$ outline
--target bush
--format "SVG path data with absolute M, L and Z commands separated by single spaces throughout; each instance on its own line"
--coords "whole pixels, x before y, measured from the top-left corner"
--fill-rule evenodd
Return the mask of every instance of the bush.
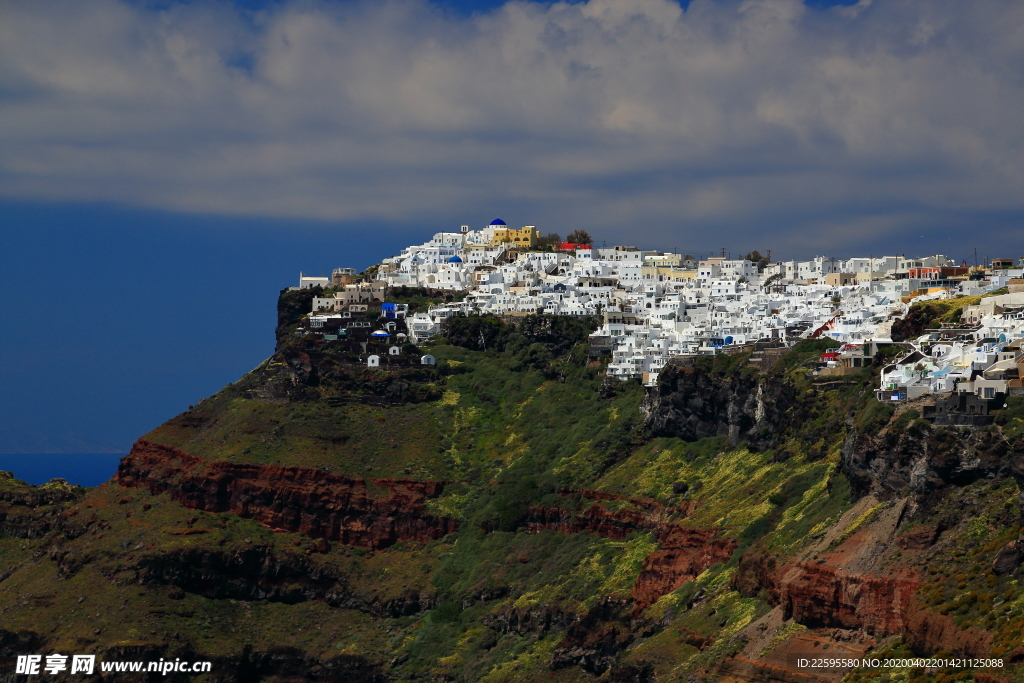
M 452 600 L 448 600 L 440 603 L 431 613 L 431 621 L 438 623 L 451 623 L 457 621 L 462 611 L 460 604 Z
M 856 428 L 860 433 L 874 435 L 887 425 L 896 410 L 890 405 L 878 401 L 874 399 L 869 399 L 867 404 L 860 412 L 855 421 Z
M 920 413 L 915 409 L 910 409 L 900 414 L 893 422 L 890 431 L 899 434 L 905 432 L 909 424 L 920 417 Z
M 450 344 L 476 351 L 481 351 L 498 348 L 503 348 L 512 331 L 511 327 L 495 316 L 470 316 L 460 315 L 448 319 L 442 332 Z

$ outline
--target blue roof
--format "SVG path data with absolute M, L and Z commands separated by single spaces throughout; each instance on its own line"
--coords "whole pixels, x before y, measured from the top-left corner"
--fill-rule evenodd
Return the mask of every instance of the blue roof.
M 449 263 L 461 263 L 462 259 L 458 256 L 454 256 L 449 259 L 448 260 Z
M 506 224 L 504 221 L 499 218 L 497 218 L 492 221 L 489 225 L 494 226 L 505 226 Z

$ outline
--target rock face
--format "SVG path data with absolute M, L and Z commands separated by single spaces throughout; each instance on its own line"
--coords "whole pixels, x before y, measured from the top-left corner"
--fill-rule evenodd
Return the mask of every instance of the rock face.
M 410 590 L 402 595 L 383 600 L 368 598 L 353 591 L 348 584 L 348 576 L 334 568 L 320 565 L 301 555 L 275 553 L 271 547 L 256 546 L 239 551 L 229 552 L 195 549 L 149 556 L 134 566 L 138 583 L 153 583 L 176 586 L 184 591 L 215 599 L 262 600 L 292 604 L 314 600 L 322 601 L 333 607 L 354 609 L 384 618 L 395 618 L 419 613 L 433 608 L 437 602 L 435 593 Z
M 688 528 L 677 525 L 668 525 L 659 534 L 659 548 L 644 559 L 641 572 L 630 594 L 635 601 L 637 612 L 655 603 L 660 597 L 676 590 L 715 563 L 728 561 L 736 547 L 735 540 L 717 537 L 715 530 Z
M 879 637 L 902 632 L 906 629 L 905 616 L 920 583 L 915 577 L 898 575 L 880 576 L 868 574 L 861 575 L 848 573 L 830 565 L 811 562 L 800 562 L 780 568 L 770 589 L 774 602 L 782 606 L 786 617 L 812 628 L 826 627 L 859 628 Z
M 812 628 L 860 629 L 878 638 L 902 633 L 915 650 L 925 654 L 947 649 L 961 655 L 988 656 L 991 634 L 957 627 L 952 618 L 923 608 L 916 600 L 915 593 L 921 583 L 916 576 L 908 573 L 897 573 L 885 575 L 851 572 L 827 563 L 799 562 L 776 567 L 773 558 L 754 552 L 742 557 L 734 585 L 743 595 L 750 596 L 763 589 L 768 591 L 771 603 L 781 606 L 785 618 Z
M 1024 442 L 1008 442 L 1000 434 L 988 431 L 959 429 L 943 427 L 932 428 L 922 421 L 911 422 L 904 430 L 897 426 L 898 418 L 879 434 L 859 434 L 852 432 L 844 444 L 842 455 L 842 467 L 857 495 L 871 493 L 882 499 L 911 493 L 921 497 L 954 485 L 962 486 L 989 475 L 998 477 L 1013 476 L 1019 485 L 1024 484 Z
M 691 442 L 709 436 L 728 436 L 731 447 L 745 439 L 755 448 L 762 450 L 771 446 L 791 421 L 787 411 L 796 404 L 796 393 L 792 386 L 779 380 L 754 373 L 713 374 L 699 360 L 671 363 L 659 374 L 657 387 L 647 392 L 641 405 L 648 432 L 654 436 L 678 437 Z
M 115 480 L 123 486 L 149 489 L 152 493 L 168 492 L 173 499 L 190 508 L 212 512 L 231 512 L 273 528 L 302 533 L 310 536 L 373 549 L 382 548 L 407 540 L 424 543 L 457 531 L 457 520 L 428 514 L 424 502 L 441 494 L 443 482 L 400 479 L 377 479 L 372 483 L 387 490 L 386 497 L 372 497 L 365 480 L 304 468 L 253 465 L 205 461 L 175 448 L 140 440 L 122 460 Z
M 558 492 L 564 496 L 576 497 L 597 502 L 580 513 L 556 507 L 537 506 L 530 509 L 527 518 L 527 530 L 532 534 L 544 529 L 552 529 L 567 534 L 591 531 L 601 536 L 619 539 L 624 538 L 631 532 L 655 529 L 666 523 L 672 515 L 687 517 L 696 507 L 699 502 L 687 501 L 675 506 L 665 506 L 652 499 L 614 494 L 590 489 L 563 489 Z M 629 503 L 628 509 L 610 510 L 602 501 Z
M 746 597 L 760 595 L 779 608 L 783 617 L 813 629 L 850 629 L 869 634 L 879 639 L 900 633 L 916 652 L 927 655 L 943 649 L 967 656 L 988 656 L 992 634 L 958 627 L 951 617 L 928 609 L 918 602 L 917 591 L 923 582 L 912 569 L 892 570 L 877 563 L 887 548 L 921 546 L 923 537 L 931 539 L 938 531 L 934 527 L 923 529 L 920 534 L 908 534 L 909 544 L 894 543 L 892 538 L 909 504 L 909 497 L 890 505 L 873 522 L 854 533 L 832 550 L 821 549 L 819 559 L 796 559 L 783 563 L 762 550 L 750 550 L 742 556 L 732 586 Z M 848 518 L 859 516 L 856 507 Z M 865 503 L 874 504 L 877 499 L 869 498 Z
M 992 564 L 992 571 L 998 575 L 1004 575 L 1012 573 L 1021 564 L 1022 556 L 1024 556 L 1024 543 L 1018 541 L 1014 541 L 1001 548 Z
M 65 511 L 60 504 L 76 500 L 82 495 L 62 480 L 58 479 L 39 487 L 27 485 L 17 480 L 8 472 L 0 471 L 0 536 L 4 535 L 27 539 L 40 537 L 59 525 L 65 516 Z
M 660 597 L 677 589 L 715 563 L 727 561 L 736 547 L 736 541 L 719 537 L 717 530 L 686 527 L 671 518 L 690 514 L 700 502 L 688 501 L 676 506 L 665 506 L 652 499 L 620 495 L 588 489 L 571 490 L 565 489 L 559 492 L 567 496 L 576 496 L 597 502 L 580 512 L 550 507 L 537 507 L 530 510 L 527 527 L 529 532 L 535 533 L 543 529 L 552 529 L 568 534 L 589 531 L 605 537 L 620 539 L 635 531 L 655 531 L 660 547 L 645 558 L 641 572 L 631 592 L 636 614 L 655 603 Z M 626 502 L 630 507 L 610 511 L 601 501 Z

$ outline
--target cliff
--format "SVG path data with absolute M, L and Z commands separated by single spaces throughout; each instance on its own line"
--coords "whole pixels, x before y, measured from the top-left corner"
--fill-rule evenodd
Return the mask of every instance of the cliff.
M 116 483 L 129 488 L 146 488 L 152 493 L 168 492 L 172 499 L 188 508 L 210 512 L 231 512 L 269 527 L 368 548 L 383 548 L 405 540 L 425 543 L 457 531 L 457 520 L 427 514 L 424 502 L 441 495 L 443 482 L 393 479 L 376 479 L 372 483 L 388 492 L 382 497 L 371 496 L 366 480 L 304 468 L 260 466 L 204 461 L 174 448 L 140 440 L 122 460 L 115 478 Z
M 527 533 L 537 533 L 546 529 L 556 530 L 564 534 L 590 532 L 603 537 L 622 539 L 635 532 L 653 530 L 658 542 L 658 549 L 644 557 L 642 566 L 630 594 L 633 613 L 638 614 L 662 597 L 676 590 L 714 564 L 727 561 L 737 546 L 736 540 L 720 537 L 720 530 L 687 527 L 673 518 L 686 516 L 700 504 L 696 500 L 670 506 L 663 505 L 652 499 L 619 495 L 587 489 L 576 490 L 566 489 L 560 494 L 597 502 L 576 513 L 559 508 L 539 507 L 531 509 L 526 527 Z M 627 503 L 628 509 L 608 510 L 601 501 Z
M 694 441 L 707 437 L 726 436 L 733 447 L 745 439 L 752 447 L 762 450 L 771 447 L 798 417 L 793 411 L 799 407 L 794 386 L 773 375 L 763 376 L 749 367 L 734 366 L 715 371 L 712 359 L 698 358 L 683 362 L 673 361 L 659 373 L 657 386 L 646 394 L 641 406 L 648 432 L 654 436 L 668 436 Z
M 447 339 L 399 352 L 434 354 L 437 367 L 396 364 L 379 370 L 358 364 L 363 341 L 314 335 L 301 321 L 311 293 L 282 295 L 276 354 L 242 379 L 163 424 L 136 443 L 111 482 L 87 491 L 59 484 L 35 488 L 0 477 L 0 666 L 26 652 L 95 652 L 102 657 L 210 659 L 218 668 L 213 681 L 432 681 L 801 681 L 822 680 L 794 664 L 796 655 L 895 656 L 943 652 L 1006 658 L 1003 679 L 1024 679 L 1021 505 L 1024 406 L 1010 405 L 990 428 L 934 428 L 913 413 L 874 402 L 869 368 L 826 387 L 808 378 L 825 342 L 805 342 L 780 354 L 769 368 L 755 368 L 742 353 L 669 365 L 654 388 L 608 380 L 584 344 L 591 322 L 535 316 L 513 321 L 477 316 L 451 322 Z M 413 307 L 430 303 L 422 291 L 405 299 Z M 383 325 L 372 310 L 352 320 Z
M 961 429 L 950 427 L 934 427 L 918 416 L 916 410 L 910 409 L 895 416 L 889 424 L 879 431 L 859 432 L 853 429 L 844 443 L 842 451 L 842 466 L 854 489 L 860 495 L 871 493 L 884 498 L 909 494 L 923 498 L 953 487 L 963 487 L 984 478 L 1014 478 L 1019 484 L 1024 482 L 1024 441 L 1007 439 L 998 429 Z

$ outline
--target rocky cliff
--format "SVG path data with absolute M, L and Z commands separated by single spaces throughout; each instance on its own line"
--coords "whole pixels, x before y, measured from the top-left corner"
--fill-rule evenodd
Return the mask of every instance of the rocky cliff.
M 562 494 L 596 502 L 577 512 L 551 507 L 539 507 L 531 509 L 526 529 L 531 534 L 550 528 L 569 535 L 586 531 L 605 537 L 621 539 L 636 531 L 653 530 L 659 547 L 644 558 L 642 568 L 631 591 L 632 609 L 637 615 L 663 596 L 674 591 L 714 564 L 728 560 L 737 544 L 735 540 L 722 538 L 719 530 L 687 527 L 675 519 L 687 515 L 699 506 L 699 501 L 689 501 L 669 506 L 663 505 L 652 499 L 619 495 L 588 489 L 575 490 L 565 489 Z M 625 503 L 628 507 L 610 511 L 601 501 Z
M 423 543 L 457 531 L 457 520 L 427 514 L 424 502 L 441 495 L 443 482 L 394 479 L 378 479 L 371 482 L 384 491 L 384 496 L 371 495 L 369 481 L 305 468 L 249 465 L 204 461 L 174 448 L 140 440 L 120 464 L 115 481 L 128 488 L 146 488 L 152 493 L 168 492 L 172 499 L 188 508 L 210 512 L 230 512 L 272 528 L 298 532 L 308 536 L 369 548 L 384 548 L 405 540 Z
M 726 436 L 733 447 L 745 439 L 752 447 L 762 450 L 772 446 L 799 415 L 795 413 L 797 393 L 792 385 L 774 376 L 763 376 L 750 368 L 736 367 L 716 372 L 710 359 L 697 358 L 684 361 L 673 361 L 659 373 L 657 386 L 646 393 L 641 407 L 649 433 L 655 436 L 668 436 L 694 441 L 707 437 Z
M 967 429 L 951 427 L 934 427 L 919 417 L 916 410 L 910 409 L 897 415 L 879 431 L 851 431 L 843 445 L 842 468 L 858 495 L 871 493 L 883 498 L 911 494 L 920 497 L 927 497 L 952 487 L 965 486 L 984 478 L 1013 477 L 1019 484 L 1024 483 L 1024 440 L 1010 440 L 998 429 Z
M 95 651 L 105 657 L 185 657 L 215 661 L 218 681 L 364 681 L 497 682 L 838 681 L 846 671 L 821 676 L 795 666 L 796 655 L 899 656 L 940 652 L 1005 657 L 1004 680 L 1024 679 L 1024 596 L 1019 502 L 1024 406 L 1009 406 L 990 428 L 934 428 L 914 413 L 874 402 L 868 368 L 825 387 L 808 378 L 826 342 L 806 342 L 757 369 L 741 353 L 672 364 L 661 373 L 657 388 L 609 381 L 583 344 L 590 322 L 538 317 L 513 322 L 477 316 L 454 322 L 449 341 L 431 345 L 437 368 L 367 369 L 350 358 L 359 343 L 298 334 L 309 294 L 283 296 L 277 354 L 246 377 L 161 426 L 135 445 L 112 482 L 88 492 L 57 484 L 47 488 L 0 482 L 0 668 L 27 648 L 43 653 Z M 850 681 L 874 677 L 877 672 L 853 672 Z

